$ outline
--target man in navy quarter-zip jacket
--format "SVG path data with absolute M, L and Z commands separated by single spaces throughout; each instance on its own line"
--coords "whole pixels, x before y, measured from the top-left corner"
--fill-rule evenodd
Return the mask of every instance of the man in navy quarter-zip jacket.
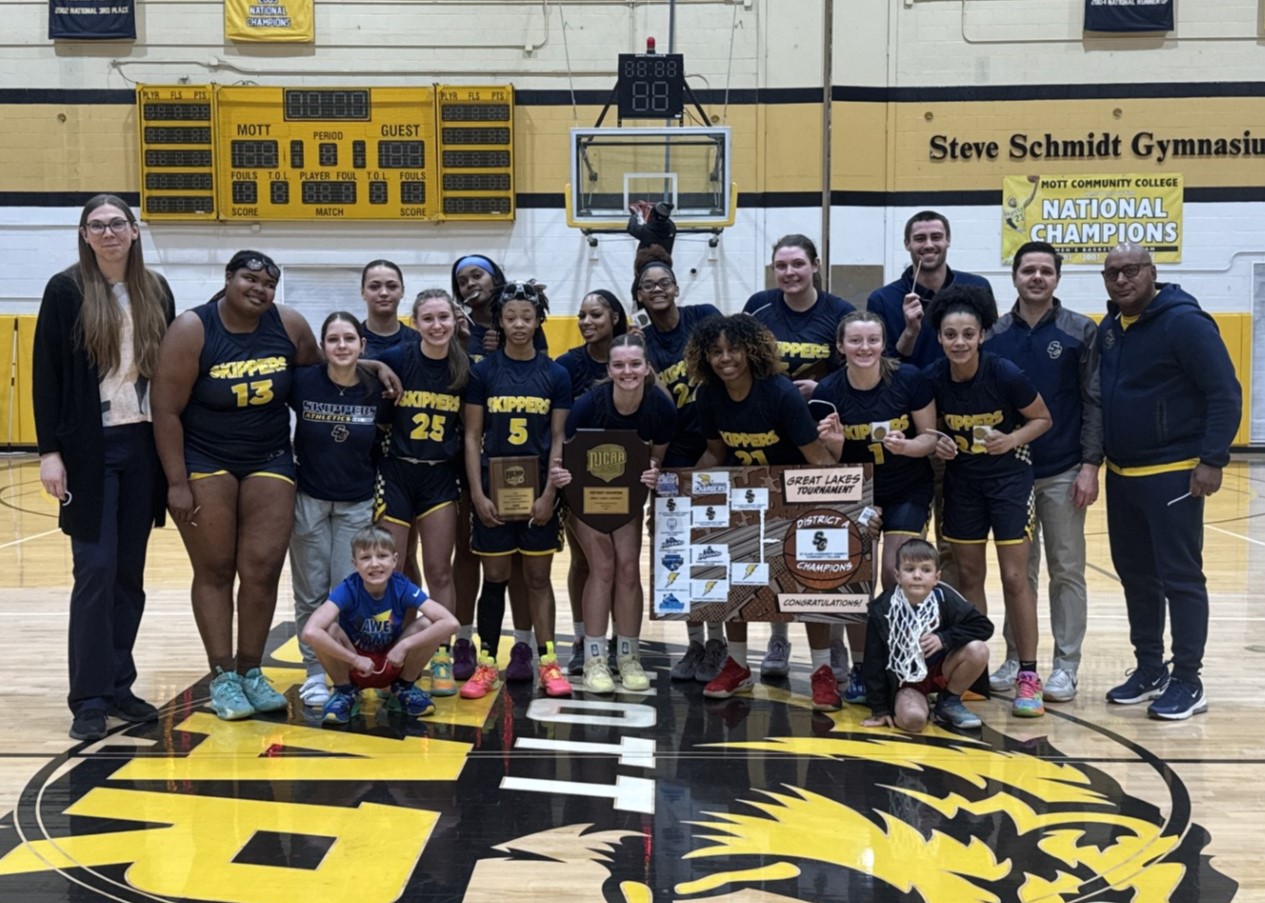
M 1204 498 L 1218 491 L 1242 411 L 1241 391 L 1227 350 L 1211 317 L 1176 283 L 1158 283 L 1151 255 L 1145 248 L 1127 244 L 1114 248 L 1105 261 L 1103 275 L 1109 299 L 1108 311 L 1099 328 L 1108 526 L 1113 562 L 1123 586 L 1137 668 L 1106 695 L 1109 702 L 1130 705 L 1153 699 L 1147 713 L 1156 718 L 1178 721 L 1207 710 L 1207 697 L 1199 676 L 1208 631 L 1209 606 L 1202 560 Z M 1164 662 L 1164 630 L 1166 610 L 1171 621 L 1172 675 Z
M 1103 459 L 1103 434 L 1096 324 L 1084 315 L 1065 309 L 1055 294 L 1061 274 L 1062 257 L 1046 242 L 1027 242 L 1013 256 L 1012 275 L 1019 300 L 994 326 L 984 348 L 1022 367 L 1050 409 L 1054 426 L 1030 445 L 1035 481 L 1035 526 L 1029 561 L 1029 581 L 1036 596 L 1042 546 L 1047 559 L 1051 626 L 1054 638 L 1054 660 L 1044 691 L 1045 701 L 1068 702 L 1076 696 L 1082 644 L 1087 624 L 1085 517 L 1087 508 L 1098 498 L 1098 471 Z M 1013 688 L 1019 668 L 1018 654 L 1007 623 L 1005 660 L 989 679 L 994 691 Z

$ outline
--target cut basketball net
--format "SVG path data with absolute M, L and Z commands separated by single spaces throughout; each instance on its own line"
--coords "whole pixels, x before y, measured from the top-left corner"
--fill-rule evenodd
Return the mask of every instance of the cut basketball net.
M 912 606 L 899 586 L 894 590 L 888 615 L 889 625 L 889 654 L 888 669 L 898 677 L 902 683 L 918 683 L 927 677 L 928 672 L 920 641 L 924 634 L 934 631 L 939 626 L 940 590 L 935 590 L 917 607 Z

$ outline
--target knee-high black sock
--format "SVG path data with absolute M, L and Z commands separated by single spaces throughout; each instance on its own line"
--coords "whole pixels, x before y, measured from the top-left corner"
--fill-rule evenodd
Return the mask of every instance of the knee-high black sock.
M 479 598 L 476 617 L 481 649 L 491 656 L 496 657 L 505 610 L 507 582 L 495 582 L 484 580 Z

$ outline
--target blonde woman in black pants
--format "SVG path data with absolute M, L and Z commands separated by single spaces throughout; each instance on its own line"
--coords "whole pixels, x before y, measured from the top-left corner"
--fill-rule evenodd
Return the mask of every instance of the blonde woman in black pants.
M 33 396 L 42 485 L 60 504 L 59 525 L 71 538 L 74 583 L 70 601 L 69 648 L 71 738 L 88 741 L 104 738 L 108 714 L 134 723 L 156 720 L 158 711 L 131 691 L 136 675 L 132 652 L 144 608 L 143 574 L 150 530 L 164 519 L 165 485 L 154 447 L 148 389 L 160 343 L 175 312 L 167 282 L 144 266 L 138 224 L 127 203 L 104 193 L 89 200 L 82 210 L 78 232 L 79 262 L 49 279 L 40 308 L 34 340 Z

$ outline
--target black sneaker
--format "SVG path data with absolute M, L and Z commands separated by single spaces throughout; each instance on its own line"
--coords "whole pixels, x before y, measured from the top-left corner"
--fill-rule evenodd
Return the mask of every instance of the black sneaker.
M 70 738 L 82 741 L 93 741 L 102 739 L 107 736 L 106 713 L 98 709 L 82 710 L 75 714 L 69 733 Z
M 110 715 L 131 723 L 146 723 L 156 721 L 158 717 L 158 710 L 151 704 L 133 695 L 114 703 L 110 711 Z

